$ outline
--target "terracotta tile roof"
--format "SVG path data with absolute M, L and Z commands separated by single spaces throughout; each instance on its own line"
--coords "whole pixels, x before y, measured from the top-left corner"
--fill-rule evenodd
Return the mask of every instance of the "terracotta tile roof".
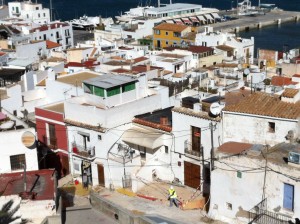
M 295 77 L 300 78 L 300 74 L 295 74 L 291 77 Z
M 89 130 L 93 130 L 95 131 L 104 133 L 107 129 L 103 127 L 99 126 L 95 126 L 93 125 L 87 124 L 72 120 L 68 119 L 66 119 L 63 121 L 67 124 L 72 125 L 77 127 L 81 127 Z
M 120 68 L 116 69 L 111 70 L 111 72 L 118 73 L 129 73 L 130 71 L 131 70 Z
M 236 104 L 228 105 L 223 109 L 223 112 L 234 112 L 248 114 L 258 115 L 265 116 L 282 118 L 291 119 L 298 119 L 300 116 L 300 102 L 295 103 L 290 103 L 284 102 L 280 100 L 279 96 L 272 95 L 265 93 L 260 92 L 256 92 L 251 94 Z
M 55 112 L 64 114 L 64 103 L 59 103 L 57 104 L 56 104 L 44 107 L 44 109 Z
M 296 82 L 294 82 L 293 83 L 292 78 L 279 76 L 273 76 L 271 80 L 271 85 L 278 86 L 283 86 L 287 85 L 296 84 Z
M 52 23 L 54 24 L 47 25 L 43 25 L 39 27 L 34 28 L 30 30 L 30 33 L 33 33 L 38 30 L 41 31 L 45 31 L 47 30 L 59 28 L 60 26 L 64 27 L 67 26 L 71 26 L 67 23 Z
M 227 68 L 234 68 L 238 67 L 238 64 L 232 63 L 220 63 L 213 66 L 215 67 L 224 68 L 222 67 Z
M 218 45 L 220 46 L 216 46 L 216 48 L 224 51 L 231 51 L 235 49 L 235 48 L 225 45 Z
M 188 108 L 182 107 L 176 107 L 171 110 L 174 112 L 175 112 L 183 114 L 190 116 L 196 117 L 204 119 L 209 120 L 220 122 L 221 120 L 221 118 L 219 117 L 213 118 L 215 117 L 210 117 L 207 112 L 199 111 L 198 112 Z
M 154 27 L 153 29 L 156 30 L 164 30 L 176 32 L 181 32 L 187 28 L 188 28 L 188 26 L 176 24 L 165 23 L 161 23 L 163 24 L 160 24 Z
M 213 51 L 214 49 L 210 47 L 200 46 L 189 46 L 188 49 L 188 51 L 190 51 L 194 53 L 203 53 Z
M 299 91 L 300 90 L 296 89 L 287 88 L 287 90 L 286 88 L 282 94 L 282 97 L 290 98 L 294 98 L 295 96 Z
M 5 52 L 1 52 L 0 50 L 0 56 L 2 56 L 6 54 Z
M 238 91 L 234 91 L 226 92 L 225 95 L 225 104 L 226 106 L 238 103 L 239 102 L 251 94 L 251 91 L 249 90 L 245 90 L 239 89 Z
M 57 48 L 58 47 L 62 46 L 62 45 L 52 41 L 46 40 L 46 45 L 47 49 Z
M 130 65 L 130 62 L 126 61 L 122 61 L 110 60 L 112 61 L 108 61 L 102 64 L 113 66 L 119 66 L 126 65 Z
M 236 142 L 227 142 L 218 147 L 218 151 L 223 153 L 234 154 L 239 154 L 246 150 L 248 150 L 254 145 L 252 144 Z
M 170 53 L 161 53 L 156 56 L 158 56 L 162 57 L 177 58 L 183 58 L 186 56 L 184 55 Z
M 172 77 L 177 78 L 181 78 L 185 77 L 185 73 L 174 73 L 172 76 Z
M 26 172 L 27 188 L 28 190 L 32 189 L 32 193 L 33 192 L 37 193 L 35 200 L 53 200 L 55 191 L 54 186 L 54 181 L 55 169 L 43 169 L 45 170 L 28 171 Z M 24 191 L 23 182 L 24 177 L 23 176 L 23 172 L 16 172 L 14 173 L 9 173 L 1 174 L 0 192 L 3 192 L 2 195 L 3 196 L 18 194 Z
M 157 123 L 153 122 L 138 118 L 136 118 L 132 121 L 135 123 L 139 124 L 153 128 L 161 130 L 168 132 L 171 132 L 172 130 L 172 126 L 168 125 L 164 125 Z
M 98 62 L 94 60 L 87 60 L 89 61 L 85 61 L 81 63 L 77 62 L 68 62 L 67 65 L 66 63 L 64 67 L 66 68 L 71 67 L 77 67 L 92 68 L 98 65 L 100 65 L 100 62 Z
M 170 51 L 176 50 L 176 49 L 180 50 L 184 50 L 189 51 L 195 53 L 202 53 L 214 51 L 214 49 L 210 47 L 200 46 L 190 46 L 186 47 L 168 47 L 164 48 L 165 50 Z
M 145 57 L 140 57 L 133 59 L 135 64 L 136 63 L 143 61 L 148 60 L 150 59 L 146 57 Z

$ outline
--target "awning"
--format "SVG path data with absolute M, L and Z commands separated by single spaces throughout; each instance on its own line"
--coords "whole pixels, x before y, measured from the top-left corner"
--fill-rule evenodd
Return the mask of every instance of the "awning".
M 175 19 L 175 23 L 180 25 L 184 25 L 184 23 L 179 19 Z
M 192 24 L 192 22 L 187 18 L 182 18 L 183 22 L 187 24 Z
M 174 21 L 172 20 L 167 20 L 164 22 L 174 24 Z
M 209 20 L 214 20 L 212 16 L 209 14 L 205 14 L 204 16 Z
M 214 19 L 221 18 L 217 13 L 211 13 L 214 18 Z
M 161 147 L 163 144 L 163 134 L 155 131 L 156 130 L 150 130 L 142 128 L 134 127 L 125 131 L 123 135 L 122 136 L 122 141 L 124 141 L 126 143 L 133 144 L 145 147 L 149 149 L 155 149 Z
M 200 21 L 204 21 L 205 23 L 206 19 L 203 17 L 205 16 L 197 16 Z
M 195 17 L 189 17 L 189 18 L 192 22 L 196 22 L 199 23 L 199 20 Z

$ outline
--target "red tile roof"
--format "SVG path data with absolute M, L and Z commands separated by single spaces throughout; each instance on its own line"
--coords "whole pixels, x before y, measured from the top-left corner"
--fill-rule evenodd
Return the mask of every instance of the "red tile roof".
M 0 52 L 0 56 L 2 56 L 6 54 L 5 52 Z
M 188 26 L 176 24 L 165 23 L 161 23 L 163 24 L 160 24 L 154 27 L 153 29 L 156 30 L 164 30 L 176 32 L 181 32 L 187 28 L 188 28 Z
M 281 101 L 279 96 L 269 94 L 260 92 L 256 92 L 244 98 L 245 99 L 235 104 L 225 106 L 224 111 L 240 113 L 257 115 L 273 117 L 291 119 L 298 119 L 300 116 L 300 102 L 294 103 L 290 103 Z
M 168 132 L 171 132 L 172 130 L 172 126 L 168 125 L 164 125 L 157 123 L 156 123 L 142 119 L 138 118 L 136 118 L 132 121 L 135 123 L 139 124 L 153 128 L 161 130 Z
M 98 62 L 94 60 L 89 60 L 82 63 L 76 62 L 68 62 L 65 66 L 65 68 L 72 67 L 81 67 L 90 68 L 94 67 L 101 64 L 99 63 L 101 62 Z
M 190 46 L 186 47 L 169 47 L 163 48 L 168 51 L 172 51 L 176 49 L 189 51 L 195 53 L 202 53 L 214 51 L 214 49 L 210 47 L 200 46 Z
M 293 77 L 295 77 L 300 78 L 300 74 L 294 74 Z
M 57 48 L 58 47 L 62 46 L 62 45 L 52 41 L 46 40 L 46 45 L 47 49 Z
M 134 60 L 134 63 L 136 63 L 150 59 L 146 57 L 139 57 L 132 60 Z
M 288 77 L 277 76 L 273 76 L 271 80 L 271 85 L 278 86 L 282 86 L 294 84 L 298 84 L 296 82 L 292 82 L 292 79 Z
M 286 88 L 282 94 L 282 97 L 290 98 L 294 98 L 298 93 L 299 91 L 298 89 L 294 89 L 288 88 L 287 89 Z
M 30 33 L 33 33 L 38 30 L 41 31 L 46 31 L 46 30 L 59 28 L 60 26 L 65 27 L 65 26 L 69 26 L 69 24 L 67 23 L 52 23 L 54 24 L 47 25 L 43 25 L 39 27 L 34 28 L 30 30 Z
M 252 144 L 236 142 L 227 142 L 218 147 L 218 151 L 223 153 L 234 154 L 239 154 L 246 150 L 248 150 L 253 146 Z
M 30 191 L 32 188 L 32 192 L 37 193 L 35 200 L 50 200 L 54 198 L 55 187 L 54 186 L 54 177 L 55 173 L 54 169 L 43 169 L 45 170 L 28 171 L 26 172 L 27 186 L 27 191 Z M 15 173 L 11 173 L 1 174 L 1 178 L 0 191 L 3 196 L 18 194 L 24 191 L 24 172 L 17 172 Z

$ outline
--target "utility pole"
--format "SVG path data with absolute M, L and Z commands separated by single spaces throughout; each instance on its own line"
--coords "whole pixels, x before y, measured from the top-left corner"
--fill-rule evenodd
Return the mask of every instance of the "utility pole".
M 210 125 L 211 137 L 211 171 L 215 170 L 214 169 L 214 150 L 213 135 L 213 125 L 211 121 Z

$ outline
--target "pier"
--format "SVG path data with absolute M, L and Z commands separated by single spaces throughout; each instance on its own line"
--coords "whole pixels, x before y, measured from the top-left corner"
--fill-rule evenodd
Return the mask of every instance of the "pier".
M 254 29 L 260 29 L 266 26 L 275 25 L 279 25 L 283 23 L 290 22 L 296 22 L 300 20 L 300 12 L 288 11 L 279 10 L 275 10 L 268 12 L 265 14 L 257 14 L 254 16 L 244 16 L 232 15 L 234 16 L 238 18 L 238 19 L 222 22 L 209 25 L 213 27 L 215 31 L 230 32 L 234 32 L 236 33 L 240 31 L 246 31 Z M 203 32 L 204 31 L 204 27 L 199 28 L 199 32 Z

